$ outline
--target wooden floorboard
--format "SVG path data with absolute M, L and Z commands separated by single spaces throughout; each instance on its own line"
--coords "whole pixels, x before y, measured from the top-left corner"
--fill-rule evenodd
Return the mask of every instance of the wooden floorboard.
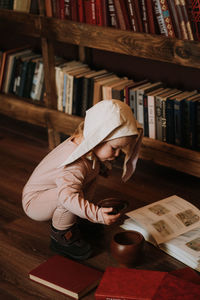
M 36 222 L 30 219 L 24 214 L 21 203 L 21 195 L 23 187 L 31 173 L 43 157 L 48 153 L 47 136 L 46 132 L 42 129 L 25 125 L 7 118 L 0 118 L 0 299 L 5 300 L 54 299 L 58 300 L 67 299 L 67 297 L 57 292 L 29 280 L 28 276 L 28 272 L 54 254 L 49 248 L 49 222 Z M 129 201 L 129 210 L 134 209 L 161 199 L 171 195 L 176 194 L 190 201 L 200 208 L 199 197 L 199 179 L 170 169 L 153 164 L 152 162 L 139 160 L 136 172 L 132 179 L 124 185 L 121 181 L 121 169 L 115 167 L 109 179 L 100 178 L 96 193 L 96 200 L 112 196 L 117 196 Z M 102 271 L 108 266 L 118 266 L 117 262 L 112 258 L 109 249 L 110 240 L 114 232 L 118 231 L 119 227 L 115 226 L 107 227 L 102 225 L 101 230 L 93 224 L 89 226 L 87 222 L 82 224 L 87 230 L 85 237 L 93 244 L 94 250 L 94 255 L 84 263 L 95 267 Z M 140 264 L 137 268 L 168 271 L 184 266 L 181 262 L 178 261 L 147 243 L 146 243 L 145 254 Z M 84 297 L 84 299 L 93 299 L 93 292 Z

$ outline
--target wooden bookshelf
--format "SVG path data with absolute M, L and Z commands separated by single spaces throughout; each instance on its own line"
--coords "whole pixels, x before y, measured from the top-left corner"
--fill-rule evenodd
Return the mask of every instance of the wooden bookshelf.
M 200 69 L 200 43 L 193 41 L 186 41 L 168 38 L 161 36 L 142 33 L 134 33 L 130 31 L 123 31 L 105 27 L 101 27 L 69 21 L 52 18 L 48 18 L 40 15 L 34 15 L 16 12 L 12 11 L 0 10 L 0 22 L 1 30 L 8 32 L 15 32 L 24 36 L 40 39 L 44 61 L 46 90 L 47 94 L 45 103 L 45 107 L 38 106 L 13 96 L 0 94 L 0 113 L 4 114 L 17 119 L 48 128 L 50 132 L 61 132 L 70 135 L 80 122 L 82 118 L 65 114 L 55 110 L 56 106 L 54 68 L 54 58 L 53 44 L 55 41 L 79 46 L 81 54 L 84 47 L 103 50 L 147 59 Z M 182 171 L 195 176 L 200 177 L 200 153 L 195 151 L 190 150 L 147 138 L 144 138 L 141 154 L 141 158 L 152 160 L 156 163 Z

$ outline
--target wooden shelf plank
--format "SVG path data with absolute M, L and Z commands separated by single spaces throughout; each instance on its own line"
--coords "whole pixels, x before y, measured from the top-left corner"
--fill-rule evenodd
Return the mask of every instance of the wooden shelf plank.
M 1 113 L 19 120 L 24 121 L 40 126 L 45 127 L 49 127 L 59 132 L 65 133 L 67 135 L 71 135 L 83 119 L 81 117 L 69 115 L 58 111 L 38 106 L 9 96 L 0 94 L 0 113 Z M 185 148 L 179 147 L 144 137 L 140 157 L 143 159 L 151 160 L 158 164 L 166 166 L 195 176 L 200 178 L 200 152 L 193 151 Z
M 139 33 L 134 33 L 130 31 L 124 31 L 115 29 L 108 27 L 103 27 L 80 23 L 67 20 L 62 20 L 54 18 L 49 18 L 37 15 L 34 15 L 11 11 L 0 10 L 0 25 L 1 29 L 16 31 L 17 33 L 34 37 L 44 37 L 50 40 L 62 42 L 87 47 L 129 55 L 159 61 L 200 69 L 200 43 L 196 41 L 188 41 L 165 37 L 158 35 Z

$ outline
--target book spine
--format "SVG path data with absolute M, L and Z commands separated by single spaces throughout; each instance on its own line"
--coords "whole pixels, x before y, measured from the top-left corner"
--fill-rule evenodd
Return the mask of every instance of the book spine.
M 152 94 L 151 96 L 147 96 L 148 112 L 148 120 L 149 134 L 149 138 L 156 139 L 156 132 L 155 115 L 155 98 Z
M 84 6 L 83 1 L 85 0 L 77 0 L 78 12 L 78 20 L 79 22 L 84 23 L 85 21 L 84 10 Z
M 185 22 L 183 16 L 180 3 L 180 0 L 175 0 L 175 5 L 177 13 L 179 20 L 180 25 L 182 34 L 182 39 L 188 40 L 188 36 Z
M 129 105 L 131 108 L 134 115 L 137 121 L 138 118 L 137 115 L 137 105 L 136 92 L 134 90 L 130 90 L 129 93 Z
M 49 17 L 53 17 L 52 4 L 51 0 L 45 0 L 45 6 L 46 16 Z M 34 2 L 33 0 L 32 2 Z
M 127 0 L 127 9 L 129 14 L 130 20 L 131 28 L 134 32 L 138 32 L 139 30 L 137 22 L 137 18 L 134 10 L 134 5 L 133 0 Z
M 143 25 L 143 32 L 148 33 L 149 33 L 149 28 L 147 16 L 147 11 L 146 2 L 145 0 L 141 0 L 141 4 L 140 2 L 141 8 L 142 21 Z
M 161 141 L 162 141 L 162 113 L 161 115 L 162 107 L 162 99 L 160 97 L 156 97 L 155 101 L 156 111 L 156 138 Z
M 143 116 L 144 122 L 144 136 L 149 137 L 149 126 L 148 111 L 148 99 L 146 94 L 144 94 L 143 97 L 143 110 L 144 118 Z
M 137 31 L 142 32 L 143 32 L 142 16 L 141 15 L 140 0 L 136 0 L 134 1 L 135 13 L 137 17 L 137 21 L 139 30 Z
M 162 100 L 161 107 L 161 120 L 162 136 L 162 141 L 165 142 L 167 141 L 167 130 L 166 115 L 166 101 L 164 100 Z
M 136 95 L 137 109 L 137 120 L 142 127 L 144 127 L 144 113 L 143 98 L 143 92 L 141 90 L 137 90 L 139 91 L 136 91 Z
M 160 34 L 163 35 L 167 36 L 168 35 L 168 31 L 167 30 L 165 21 L 163 16 L 162 9 L 160 3 L 160 1 L 158 0 L 153 0 L 155 15 L 157 19 L 158 25 L 160 30 Z
M 186 6 L 186 4 L 185 0 L 180 0 L 180 5 L 182 10 L 182 14 L 185 22 L 188 35 L 188 39 L 190 40 L 194 40 L 194 37 L 192 31 L 191 25 L 188 14 Z
M 183 124 L 182 122 L 183 110 L 183 101 L 176 101 L 175 99 L 174 104 L 174 120 L 175 140 L 175 144 L 179 146 L 183 145 L 183 132 L 182 128 Z
M 149 29 L 149 33 L 154 34 L 156 33 L 155 27 L 155 23 L 153 9 L 153 4 L 152 0 L 146 0 L 145 3 L 146 3 L 147 17 Z
M 122 0 L 119 0 L 121 8 L 122 13 L 124 18 L 126 29 L 127 30 L 131 30 L 130 17 L 129 19 L 128 9 L 126 1 Z
M 59 11 L 60 19 L 65 19 L 65 0 L 59 0 L 59 7 L 60 13 Z
M 78 21 L 78 6 L 77 1 L 71 1 L 71 20 L 76 21 Z
M 182 35 L 181 31 L 180 24 L 176 9 L 175 5 L 175 1 L 173 0 L 168 0 L 168 4 L 170 12 L 172 18 L 173 26 L 174 24 L 175 35 L 178 39 L 182 39 Z
M 199 14 L 200 16 L 200 10 L 198 6 L 198 2 L 197 2 L 193 0 L 186 0 L 186 5 L 190 22 L 191 24 L 192 32 L 195 40 L 200 41 L 200 19 Z
M 174 30 L 172 21 L 168 5 L 167 0 L 160 0 L 160 3 L 163 16 L 166 26 L 167 32 L 167 36 L 174 38 L 175 38 L 175 32 Z
M 166 142 L 171 144 L 175 144 L 174 131 L 174 100 L 173 100 L 169 98 L 166 101 Z
M 126 30 L 126 25 L 125 20 L 121 6 L 120 1 L 121 0 L 114 0 L 114 4 L 116 12 L 117 17 L 119 24 L 119 28 L 122 30 Z
M 64 0 L 64 17 L 65 19 L 72 20 L 71 9 L 71 1 L 73 0 Z
M 117 15 L 114 3 L 114 0 L 108 0 L 108 8 L 109 22 L 110 26 L 115 28 L 119 28 L 118 19 L 117 20 Z
M 96 23 L 96 14 L 95 9 L 96 11 L 95 6 L 95 0 L 84 0 L 84 8 L 85 22 L 88 24 L 95 25 Z

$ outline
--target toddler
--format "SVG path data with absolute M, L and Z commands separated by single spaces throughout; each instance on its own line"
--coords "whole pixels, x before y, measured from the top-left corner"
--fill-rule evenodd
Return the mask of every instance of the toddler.
M 42 221 L 51 220 L 51 249 L 57 253 L 79 260 L 86 259 L 91 255 L 92 251 L 90 244 L 81 238 L 79 229 L 77 223 L 77 217 L 84 218 L 91 222 L 109 225 L 117 221 L 121 214 L 109 214 L 113 208 L 101 208 L 92 203 L 97 177 L 101 173 L 103 169 L 108 168 L 108 164 L 118 156 L 121 150 L 125 153 L 122 181 L 127 181 L 131 176 L 135 169 L 143 134 L 137 123 L 129 106 L 121 101 L 117 100 L 104 100 L 91 107 L 86 113 L 85 121 L 78 128 L 74 134 L 49 153 L 40 163 L 33 172 L 23 190 L 22 202 L 25 213 L 31 218 L 37 221 Z

